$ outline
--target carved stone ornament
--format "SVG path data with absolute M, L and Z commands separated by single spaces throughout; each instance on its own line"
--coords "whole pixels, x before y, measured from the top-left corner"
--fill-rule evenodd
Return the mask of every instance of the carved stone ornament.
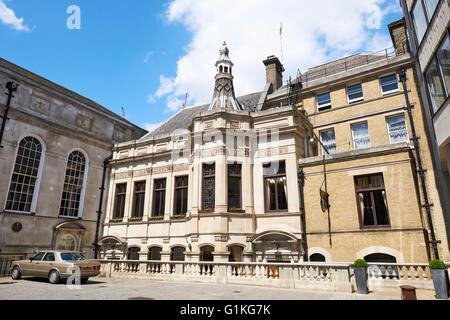
M 77 127 L 84 130 L 90 131 L 92 127 L 92 119 L 84 115 L 79 114 L 77 117 Z
M 32 110 L 41 114 L 48 115 L 49 115 L 50 111 L 50 104 L 49 102 L 42 99 L 36 97 L 32 97 L 31 108 L 30 106 L 31 110 Z

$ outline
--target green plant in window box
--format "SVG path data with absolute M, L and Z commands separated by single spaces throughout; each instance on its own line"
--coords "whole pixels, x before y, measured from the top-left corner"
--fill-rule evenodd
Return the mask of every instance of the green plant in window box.
M 143 219 L 143 217 L 132 217 L 128 220 L 131 221 L 142 221 Z
M 124 221 L 123 220 L 123 218 L 112 218 L 110 221 L 115 223 L 120 222 Z
M 150 220 L 163 220 L 164 218 L 164 216 L 152 216 L 151 215 Z

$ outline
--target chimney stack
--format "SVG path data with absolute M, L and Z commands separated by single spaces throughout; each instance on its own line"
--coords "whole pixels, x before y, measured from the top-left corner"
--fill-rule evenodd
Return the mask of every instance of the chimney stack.
M 265 64 L 266 68 L 266 78 L 267 83 L 271 83 L 272 85 L 272 92 L 269 93 L 271 93 L 277 90 L 282 86 L 283 82 L 283 76 L 282 74 L 285 70 L 283 66 L 279 60 L 276 56 L 272 55 L 267 58 L 263 63 Z
M 389 24 L 388 26 L 393 44 L 394 48 L 396 49 L 397 55 L 401 55 L 410 52 L 406 28 L 405 20 L 406 19 L 402 18 L 400 19 L 395 21 Z

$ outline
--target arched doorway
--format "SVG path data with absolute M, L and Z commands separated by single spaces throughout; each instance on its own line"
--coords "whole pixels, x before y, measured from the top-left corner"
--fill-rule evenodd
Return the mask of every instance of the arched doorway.
M 105 259 L 112 260 L 125 259 L 127 251 L 127 242 L 118 237 L 114 236 L 106 236 L 100 239 L 99 239 L 98 243 L 100 247 L 100 253 L 102 258 Z
M 231 245 L 228 249 L 230 253 L 229 258 L 229 262 L 242 262 L 243 260 L 243 252 L 244 248 L 242 246 L 234 245 L 232 247 Z
M 214 260 L 214 256 L 213 251 L 214 253 L 214 247 L 210 246 L 207 245 L 200 248 L 200 261 L 203 262 L 213 262 Z M 204 264 L 206 265 L 200 265 L 200 273 L 203 274 L 212 274 L 213 270 L 213 266 L 209 264 Z
M 391 279 L 399 279 L 399 274 L 397 266 L 390 266 L 389 264 L 397 264 L 397 258 L 388 254 L 380 253 L 375 253 L 365 256 L 364 259 L 369 263 L 376 263 L 380 265 L 373 265 L 369 266 L 369 274 L 373 275 L 374 277 L 378 278 L 380 277 L 384 279 L 388 277 Z
M 303 249 L 301 245 L 301 240 L 291 233 L 284 231 L 269 230 L 256 235 L 252 241 L 252 249 L 256 256 L 257 261 L 271 263 L 295 263 L 303 260 Z

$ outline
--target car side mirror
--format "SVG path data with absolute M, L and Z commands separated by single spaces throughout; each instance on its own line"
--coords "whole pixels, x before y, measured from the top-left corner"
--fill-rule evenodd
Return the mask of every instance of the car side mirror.
M 30 260 L 31 263 L 33 260 L 33 258 L 28 259 Z

